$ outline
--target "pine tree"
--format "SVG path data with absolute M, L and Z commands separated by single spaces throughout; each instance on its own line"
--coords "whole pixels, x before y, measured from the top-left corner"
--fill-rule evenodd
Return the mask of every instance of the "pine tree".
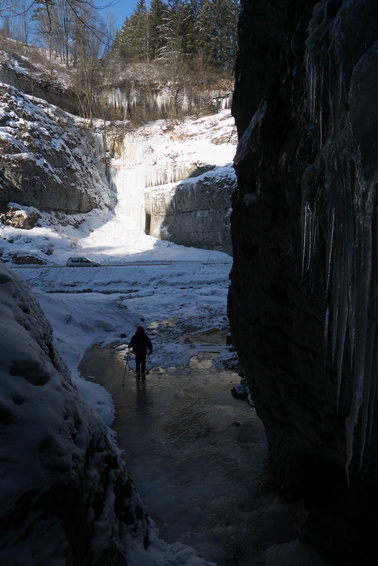
M 150 60 L 156 60 L 164 45 L 165 41 L 163 32 L 164 28 L 164 21 L 166 21 L 168 9 L 166 4 L 161 0 L 152 0 L 150 5 L 149 18 L 150 40 Z
M 201 39 L 202 42 L 201 47 L 208 51 L 213 66 L 219 69 L 228 71 L 233 69 L 237 46 L 237 26 L 239 10 L 239 0 L 204 0 L 201 12 L 201 28 L 202 32 Z
M 192 5 L 196 15 L 194 29 L 194 46 L 193 69 L 202 72 L 215 67 L 215 57 L 213 51 L 212 38 L 212 32 L 211 32 L 213 25 L 212 19 L 211 0 L 192 0 Z
M 239 10 L 239 0 L 214 0 L 213 4 L 214 8 L 215 25 L 217 30 L 216 51 L 217 66 L 222 69 L 229 70 L 233 69 L 236 55 L 237 45 L 237 25 Z
M 239 11 L 239 0 L 151 0 L 150 10 L 146 6 L 146 0 L 138 0 L 134 13 L 125 21 L 114 42 L 112 53 L 128 62 L 156 60 L 163 61 L 171 70 L 188 69 L 203 72 L 207 70 L 216 69 L 229 72 L 233 69 L 237 45 L 237 23 Z
M 129 62 L 136 61 L 148 61 L 150 57 L 150 41 L 149 18 L 149 14 L 147 9 L 145 0 L 138 0 L 136 7 L 132 15 L 125 20 L 120 31 L 117 35 L 112 51 L 116 56 Z
M 146 4 L 146 0 L 138 0 L 136 7 L 135 14 L 133 15 L 134 25 L 134 46 L 140 60 L 149 60 L 149 53 L 150 51 L 149 46 L 150 36 L 149 31 L 148 10 Z
M 191 30 L 192 22 L 189 4 L 182 0 L 168 0 L 168 10 L 163 21 L 162 30 L 165 44 L 159 53 L 159 59 L 163 61 L 171 67 L 178 68 L 186 65 L 187 56 L 191 54 L 193 47 L 191 44 Z

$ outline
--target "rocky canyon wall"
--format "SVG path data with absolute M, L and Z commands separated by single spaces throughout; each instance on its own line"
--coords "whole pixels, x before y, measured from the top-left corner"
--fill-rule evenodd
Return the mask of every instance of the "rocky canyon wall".
M 102 137 L 96 137 L 85 122 L 81 124 L 79 120 L 42 100 L 28 96 L 8 85 L 0 84 L 0 209 L 6 208 L 9 202 L 35 207 L 43 211 L 62 211 L 68 213 L 76 213 L 87 212 L 96 207 L 101 208 L 114 205 L 114 197 L 105 178 L 104 156 L 101 152 L 102 146 Z
M 211 172 L 202 174 L 198 177 L 189 178 L 172 187 L 162 187 L 145 191 L 145 207 L 149 223 L 148 230 L 150 234 L 161 239 L 166 239 L 185 246 L 216 250 L 232 254 L 230 231 L 230 200 L 232 192 L 236 185 L 234 172 L 228 168 L 224 168 L 223 175 L 220 168 L 217 168 L 214 176 Z
M 259 413 L 265 425 L 270 449 L 270 470 L 282 488 L 295 494 L 301 535 L 344 564 L 367 563 L 367 556 L 377 556 L 374 537 L 377 528 L 378 476 L 378 426 L 375 393 L 377 374 L 377 234 L 376 230 L 378 114 L 375 103 L 378 93 L 377 69 L 378 55 L 378 6 L 374 0 L 273 1 L 243 0 L 239 28 L 239 50 L 233 108 L 239 139 L 235 162 L 239 189 L 233 194 L 232 233 L 234 259 L 229 297 L 229 312 L 233 337 Z

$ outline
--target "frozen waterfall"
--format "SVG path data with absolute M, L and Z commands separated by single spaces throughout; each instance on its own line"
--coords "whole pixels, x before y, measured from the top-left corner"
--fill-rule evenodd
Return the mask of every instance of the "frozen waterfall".
M 130 233 L 137 234 L 149 233 L 150 212 L 146 210 L 146 190 L 153 188 L 164 190 L 166 210 L 176 193 L 177 185 L 186 179 L 191 178 L 190 187 L 198 181 L 204 185 L 209 181 L 200 176 L 207 172 L 215 189 L 219 178 L 219 194 L 221 199 L 225 174 L 230 185 L 234 180 L 234 172 L 230 170 L 235 150 L 236 134 L 230 111 L 224 111 L 217 114 L 193 120 L 189 119 L 182 121 L 159 120 L 145 125 L 133 131 L 124 131 L 108 141 L 109 146 L 113 144 L 112 157 L 109 161 L 108 181 L 117 193 L 117 202 L 111 222 L 112 226 L 106 226 L 107 231 L 112 230 L 114 234 L 114 241 L 121 245 Z M 203 206 L 216 208 L 216 203 L 209 204 L 206 200 Z M 150 191 L 148 199 L 150 205 L 153 198 Z
M 145 203 L 145 188 L 179 182 L 188 177 L 193 169 L 193 165 L 184 154 L 178 153 L 163 155 L 165 145 L 163 135 L 158 135 L 146 138 L 142 136 L 135 136 L 126 134 L 123 141 L 123 151 L 118 160 L 114 160 L 110 171 L 111 183 L 117 188 L 118 204 L 115 212 L 117 217 L 122 218 L 122 222 L 127 231 L 144 231 L 146 222 Z

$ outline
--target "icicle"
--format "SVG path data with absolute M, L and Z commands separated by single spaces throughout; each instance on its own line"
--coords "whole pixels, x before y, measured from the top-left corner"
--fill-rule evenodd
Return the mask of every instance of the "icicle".
M 376 347 L 378 335 L 377 334 L 377 328 L 375 323 L 374 340 L 372 346 L 374 350 L 375 354 L 373 363 L 372 374 L 372 382 L 370 391 L 369 408 L 369 419 L 367 435 L 368 442 L 370 443 L 371 441 L 372 430 L 374 414 L 374 404 L 376 396 L 377 385 L 378 363 L 378 357 Z
M 319 134 L 319 147 L 321 148 L 323 144 L 323 112 L 322 105 L 320 105 L 319 110 L 318 122 Z M 322 86 L 323 78 L 321 75 L 321 80 L 320 97 L 322 93 Z
M 323 360 L 324 366 L 324 370 L 326 367 L 327 352 L 328 346 L 329 324 L 329 318 L 330 312 L 328 307 L 325 314 L 324 331 L 323 345 L 324 355 Z
M 301 218 L 302 228 L 302 271 L 301 269 L 302 276 L 302 280 L 306 272 L 306 265 L 307 245 L 308 223 L 308 204 L 306 203 L 302 208 Z
M 331 274 L 331 268 L 333 244 L 334 240 L 335 218 L 335 211 L 333 207 L 332 212 L 332 216 L 331 229 L 327 235 L 326 258 L 327 269 L 326 290 L 326 298 L 328 297 L 330 280 Z
M 309 115 L 310 123 L 314 123 L 316 114 L 316 98 L 317 78 L 317 74 L 315 66 L 308 60 L 307 65 L 309 68 L 309 86 L 308 90 L 309 94 Z
M 365 364 L 364 381 L 363 388 L 362 411 L 361 436 L 360 461 L 360 470 L 362 467 L 367 436 L 368 426 L 370 415 L 370 403 L 372 387 L 372 370 L 374 363 L 372 357 L 373 347 L 374 343 L 373 338 L 373 332 L 367 342 Z
M 327 23 L 327 13 L 321 14 L 322 5 L 318 4 L 314 11 L 314 27 L 309 29 L 305 59 L 307 78 L 307 116 L 310 132 L 317 128 L 319 148 L 313 165 L 308 167 L 302 179 L 303 186 L 301 216 L 302 242 L 301 258 L 302 266 L 302 278 L 310 272 L 319 241 L 325 241 L 325 301 L 327 306 L 324 325 L 324 353 L 331 356 L 336 369 L 337 381 L 335 405 L 338 411 L 341 398 L 343 371 L 348 371 L 346 353 L 350 352 L 350 369 L 353 380 L 353 390 L 349 415 L 345 422 L 346 432 L 346 459 L 345 466 L 348 478 L 353 455 L 356 425 L 361 423 L 361 431 L 359 461 L 361 467 L 366 444 L 371 439 L 375 397 L 377 389 L 378 355 L 378 331 L 376 317 L 378 310 L 378 270 L 376 266 L 378 249 L 377 218 L 376 208 L 378 199 L 376 179 L 366 180 L 365 175 L 368 168 L 362 168 L 359 145 L 350 119 L 350 99 L 342 59 L 345 40 L 343 14 L 347 13 L 351 0 L 345 0 L 332 24 L 331 42 L 323 48 L 319 43 L 319 26 Z M 318 185 L 320 177 L 324 173 L 324 192 Z M 318 235 L 318 229 L 324 229 L 324 233 Z
M 361 417 L 361 429 L 359 463 L 362 467 L 365 448 L 371 436 L 374 403 L 377 386 L 378 354 L 376 350 L 378 335 L 375 313 L 378 307 L 378 298 L 376 269 L 372 270 L 378 245 L 374 248 L 372 235 L 373 215 L 375 208 L 375 186 L 366 186 L 361 173 L 359 157 L 354 146 L 350 125 L 346 123 L 342 138 L 334 146 L 328 149 L 325 176 L 326 180 L 325 193 L 328 197 L 326 244 L 326 300 L 329 306 L 326 310 L 324 328 L 324 351 L 326 356 L 331 339 L 331 357 L 337 372 L 336 410 L 339 408 L 347 336 L 349 340 L 351 372 L 353 376 L 353 392 L 349 416 L 346 420 L 346 471 L 349 482 L 349 468 L 354 455 L 355 429 Z M 313 201 L 303 198 L 302 205 L 302 277 L 310 270 L 312 258 L 317 246 L 319 225 L 316 195 Z M 313 178 L 309 176 L 305 196 L 314 194 L 312 186 Z M 315 73 L 310 78 L 311 98 L 314 94 Z M 311 108 L 311 116 L 316 122 L 315 110 L 313 98 Z
M 342 376 L 342 371 L 344 358 L 345 344 L 347 334 L 348 318 L 348 302 L 347 298 L 348 294 L 347 274 L 344 269 L 342 276 L 342 288 L 339 297 L 339 302 L 338 311 L 339 315 L 338 328 L 338 344 L 336 357 L 337 377 L 337 398 L 336 402 L 337 412 L 339 409 L 339 403 L 341 386 Z

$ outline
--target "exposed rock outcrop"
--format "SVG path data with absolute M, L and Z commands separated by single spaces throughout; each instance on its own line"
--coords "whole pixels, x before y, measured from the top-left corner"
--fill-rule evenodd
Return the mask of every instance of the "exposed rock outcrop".
M 230 219 L 230 198 L 236 184 L 234 173 L 230 168 L 225 168 L 223 175 L 221 168 L 216 168 L 214 175 L 204 173 L 198 178 L 188 179 L 172 187 L 165 188 L 161 187 L 147 191 L 145 201 L 146 212 L 150 219 L 149 233 L 157 238 L 169 240 L 181 245 L 207 249 L 213 249 L 231 254 Z
M 0 222 L 13 226 L 20 229 L 29 230 L 35 227 L 37 223 L 41 216 L 36 209 L 31 208 L 27 213 L 19 208 L 18 207 L 10 206 L 4 213 L 0 213 Z
M 288 0 L 244 0 L 239 30 L 240 44 L 233 109 L 240 138 L 235 161 L 239 187 L 233 198 L 232 232 L 234 260 L 229 298 L 229 310 L 233 337 L 258 411 L 264 423 L 269 441 L 271 470 L 282 487 L 302 497 L 298 516 L 302 535 L 345 564 L 368 563 L 368 556 L 377 556 L 376 544 L 378 489 L 378 421 L 374 416 L 377 363 L 377 296 L 376 191 L 377 163 L 375 147 L 378 135 L 376 106 L 378 45 L 377 8 L 375 0 L 338 1 Z
M 2 45 L 3 51 L 0 50 L 0 81 L 12 86 L 26 94 L 40 98 L 70 113 L 79 114 L 80 110 L 79 100 L 72 87 L 72 80 L 69 73 L 65 72 L 67 68 L 55 59 L 54 65 L 46 59 L 45 54 L 36 47 L 16 42 L 2 38 Z M 59 72 L 56 71 L 59 64 Z M 47 71 L 50 65 L 51 71 Z
M 40 99 L 27 96 L 10 86 L 0 83 L 0 100 L 2 111 L 0 117 L 0 209 L 6 207 L 9 201 L 43 210 L 54 210 L 68 213 L 87 212 L 96 207 L 102 208 L 111 204 L 113 197 L 105 180 L 104 169 L 100 153 L 102 140 L 94 136 L 86 123 L 82 125 L 70 115 Z

